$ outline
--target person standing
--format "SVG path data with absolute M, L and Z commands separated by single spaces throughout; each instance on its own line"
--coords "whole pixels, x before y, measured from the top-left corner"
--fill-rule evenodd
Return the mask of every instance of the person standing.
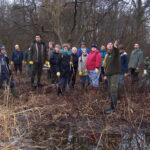
M 53 84 L 57 82 L 56 68 L 56 63 L 60 52 L 61 46 L 58 44 L 56 44 L 55 47 L 55 49 L 52 53 L 50 57 L 50 58 L 49 62 L 50 60 L 51 72 L 51 83 Z
M 15 50 L 13 50 L 12 55 L 11 64 L 15 66 L 14 67 L 16 73 L 16 75 L 18 70 L 19 70 L 21 75 L 22 73 L 22 68 L 23 58 L 24 60 L 23 55 L 23 51 L 21 50 L 20 49 L 19 45 L 15 45 Z
M 88 71 L 88 75 L 89 77 L 90 83 L 92 86 L 92 94 L 96 94 L 97 93 L 97 89 L 99 85 L 99 80 L 101 69 L 101 63 L 102 57 L 98 50 L 97 51 L 97 46 L 96 44 L 92 44 L 91 49 L 91 51 L 89 55 L 88 53 L 86 67 Z
M 69 84 L 71 89 L 74 89 L 75 84 L 76 80 L 76 74 L 78 66 L 78 60 L 77 49 L 78 48 L 74 47 L 72 49 L 71 59 L 71 63 L 70 61 L 71 65 L 71 71 L 70 78 L 69 82 L 71 82 Z
M 77 50 L 79 51 L 77 53 L 78 57 L 82 55 L 82 50 L 86 50 L 87 54 L 91 53 L 90 52 L 90 50 L 86 47 L 86 43 L 85 42 L 81 42 L 81 48 Z
M 107 45 L 107 54 L 105 58 L 105 75 L 104 79 L 106 80 L 107 78 L 108 82 L 108 90 L 109 96 L 111 99 L 111 103 L 110 107 L 106 108 L 105 111 L 106 114 L 110 114 L 110 113 L 114 112 L 117 104 L 118 98 L 118 86 L 120 75 L 120 67 L 121 65 L 120 60 L 120 56 L 119 49 L 117 47 L 118 42 L 116 40 L 114 44 L 114 46 L 112 41 L 109 41 Z
M 54 46 L 54 42 L 50 41 L 49 40 L 48 46 L 48 50 L 47 48 L 48 54 L 48 60 L 50 60 L 50 58 L 53 52 L 55 51 Z M 50 67 L 47 71 L 47 75 L 48 83 L 51 84 L 52 82 L 52 81 L 51 77 L 52 79 L 51 74 L 51 69 Z
M 6 53 L 5 47 L 2 45 L 0 45 L 0 89 L 2 88 L 4 80 L 5 82 L 6 80 L 6 82 L 10 87 L 12 95 L 16 98 L 19 98 L 18 94 L 16 93 L 15 88 L 14 82 L 12 78 L 11 73 L 9 66 L 9 58 L 5 55 Z
M 129 63 L 129 68 L 131 75 L 131 80 L 132 84 L 138 81 L 139 80 L 138 75 L 140 71 L 141 66 L 143 61 L 143 53 L 141 49 L 140 48 L 139 44 L 137 43 L 134 44 L 134 49 L 131 53 Z
M 30 47 L 29 58 L 29 64 L 32 65 L 32 69 L 31 82 L 32 87 L 43 86 L 41 83 L 42 68 L 43 68 L 44 63 L 48 65 L 50 63 L 46 60 L 48 60 L 47 55 L 48 55 L 47 52 L 46 46 L 44 42 L 43 42 L 40 34 L 37 34 L 35 37 L 35 41 L 33 41 Z M 34 83 L 35 77 L 37 74 L 37 84 Z
M 70 77 L 71 67 L 71 56 L 68 51 L 69 49 L 68 44 L 63 44 L 62 48 L 63 48 L 60 53 L 56 62 L 56 69 L 58 80 L 58 90 L 57 92 L 58 96 L 62 96 L 64 93 Z
M 103 63 L 104 65 L 104 59 L 107 53 L 105 49 L 105 46 L 103 45 L 101 45 L 100 54 L 102 55 L 102 59 L 101 70 L 100 79 L 100 81 L 101 83 L 104 75 L 104 68 Z
M 85 49 L 84 51 L 83 49 L 82 54 L 79 58 L 78 63 L 78 68 L 81 84 L 81 89 L 84 90 L 85 90 L 85 86 L 87 80 L 89 84 L 88 73 L 88 72 L 86 68 L 86 63 L 88 54 L 87 53 Z
M 25 51 L 24 56 L 24 62 L 26 66 L 26 77 L 27 77 L 31 76 L 31 65 L 29 63 L 29 54 L 30 48 L 29 48 Z

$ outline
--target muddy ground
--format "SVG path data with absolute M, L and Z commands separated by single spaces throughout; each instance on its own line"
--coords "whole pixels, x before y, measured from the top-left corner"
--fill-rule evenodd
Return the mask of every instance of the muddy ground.
M 1 124 L 0 128 L 1 132 L 1 141 L 4 143 L 0 145 L 3 149 L 6 142 L 12 146 L 12 138 L 17 137 L 24 140 L 20 142 L 25 144 L 19 149 L 24 149 L 31 144 L 36 149 L 50 149 L 52 148 L 57 149 L 62 146 L 64 147 L 61 149 L 87 149 L 82 145 L 86 145 L 83 139 L 82 140 L 79 138 L 86 137 L 91 143 L 95 143 L 97 149 L 109 149 L 108 145 L 104 145 L 100 148 L 100 140 L 105 141 L 104 143 L 110 144 L 108 136 L 106 143 L 104 136 L 109 135 L 110 139 L 115 136 L 117 136 L 114 141 L 112 148 L 113 150 L 117 145 L 117 139 L 119 139 L 126 133 L 134 133 L 141 132 L 146 135 L 150 135 L 150 94 L 146 88 L 140 91 L 138 90 L 137 85 L 130 85 L 130 77 L 126 78 L 125 88 L 125 92 L 121 94 L 121 98 L 118 102 L 117 107 L 115 112 L 109 115 L 104 115 L 104 108 L 110 105 L 110 101 L 107 97 L 107 91 L 105 87 L 104 83 L 101 83 L 96 95 L 92 95 L 90 91 L 90 87 L 84 92 L 80 87 L 79 77 L 74 90 L 67 90 L 66 94 L 62 97 L 58 97 L 56 91 L 56 85 L 47 85 L 46 72 L 42 78 L 42 82 L 46 85 L 41 88 L 33 89 L 30 84 L 30 78 L 26 78 L 24 74 L 20 75 L 14 76 L 14 80 L 16 85 L 16 91 L 19 93 L 20 97 L 19 99 L 14 99 L 10 94 L 8 98 L 8 90 L 1 90 L 1 98 L 0 103 L 1 111 L 0 116 Z M 70 145 L 68 147 L 68 136 L 69 134 L 74 137 L 81 137 L 76 139 L 76 144 Z M 14 146 L 20 147 L 19 144 Z

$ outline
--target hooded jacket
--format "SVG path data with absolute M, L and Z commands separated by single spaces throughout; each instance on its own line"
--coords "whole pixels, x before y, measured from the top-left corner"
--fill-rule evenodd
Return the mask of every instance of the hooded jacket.
M 15 64 L 22 64 L 22 62 L 24 58 L 23 59 L 23 54 L 22 50 L 17 51 L 19 50 L 13 50 L 12 55 L 12 59 L 11 59 L 14 63 Z
M 137 50 L 134 50 L 131 52 L 129 64 L 129 68 L 140 68 L 143 61 L 143 53 L 141 49 Z

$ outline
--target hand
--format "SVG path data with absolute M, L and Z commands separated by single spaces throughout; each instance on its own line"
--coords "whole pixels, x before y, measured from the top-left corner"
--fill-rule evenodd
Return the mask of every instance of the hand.
M 124 77 L 127 77 L 129 75 L 126 73 L 124 73 Z
M 147 75 L 147 70 L 142 71 L 144 72 L 144 75 Z
M 118 46 L 118 42 L 119 41 L 115 40 L 114 47 L 117 48 Z
M 104 76 L 104 80 L 107 80 L 107 78 L 108 77 Z
M 97 75 L 99 72 L 99 70 L 96 68 L 95 70 Z
M 45 61 L 45 64 L 48 65 L 49 65 L 49 61 Z
M 73 65 L 72 61 L 70 61 L 70 65 Z
M 81 72 L 79 72 L 79 76 L 82 76 L 84 74 Z
M 33 61 L 30 61 L 29 64 L 32 65 L 34 64 Z
M 89 72 L 87 71 L 89 70 L 85 69 L 85 73 Z
M 57 77 L 60 77 L 60 72 L 57 72 L 56 76 L 57 74 Z
M 11 61 L 11 65 L 15 64 L 13 63 L 15 62 Z

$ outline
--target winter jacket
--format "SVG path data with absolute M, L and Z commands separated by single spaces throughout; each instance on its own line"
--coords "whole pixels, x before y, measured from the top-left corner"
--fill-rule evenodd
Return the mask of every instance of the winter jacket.
M 6 75 L 10 74 L 9 75 L 11 74 L 9 67 L 9 58 L 8 57 L 4 55 L 0 55 L 0 75 L 3 74 L 8 74 Z
M 118 48 L 113 48 L 113 50 L 107 52 L 107 54 L 105 60 L 106 61 L 105 64 L 106 62 L 105 67 L 105 75 L 108 76 L 115 75 L 116 74 L 120 74 L 121 65 L 120 60 L 120 54 Z
M 91 51 L 87 58 L 87 61 L 86 66 L 87 70 L 95 70 L 96 68 L 100 68 L 101 66 L 102 57 L 98 50 L 94 51 Z
M 29 49 L 25 51 L 24 56 L 24 61 L 28 63 L 27 64 L 29 63 Z
M 100 49 L 100 53 L 102 56 L 102 65 L 103 67 L 104 60 L 107 53 L 105 50 Z
M 78 55 L 76 54 L 72 54 L 71 57 L 71 62 L 72 60 L 74 70 L 77 70 L 78 66 Z
M 43 63 L 43 64 L 48 60 L 47 56 L 48 57 L 46 46 L 44 42 L 41 42 L 39 43 L 35 41 L 31 44 L 29 55 L 29 61 L 32 61 L 38 63 Z
M 21 50 L 17 51 L 19 50 L 14 50 L 12 53 L 12 58 L 11 59 L 14 63 L 15 64 L 22 64 L 23 58 L 24 60 L 23 56 L 23 52 Z
M 78 50 L 77 55 L 80 56 L 81 56 L 82 52 L 82 48 L 81 48 L 79 49 Z M 91 53 L 90 52 L 90 51 L 87 47 L 86 50 L 87 54 Z
M 50 63 L 52 72 L 56 73 L 56 63 L 59 55 L 60 54 L 55 51 L 53 51 L 50 57 L 50 61 L 49 59 Z
M 143 53 L 141 49 L 137 50 L 134 50 L 131 52 L 129 64 L 129 68 L 140 68 L 143 61 Z
M 61 76 L 61 77 L 68 78 L 69 78 L 69 77 L 71 73 L 71 64 L 70 66 L 71 57 L 68 53 L 68 50 L 67 52 L 63 51 L 60 52 L 62 53 L 60 53 L 56 62 L 56 72 L 60 72 Z
M 48 48 L 47 50 L 48 58 L 47 56 L 48 60 L 50 60 L 51 54 L 55 51 L 54 48 Z
M 78 64 L 78 71 L 83 73 L 83 76 L 87 76 L 88 74 L 89 73 L 85 72 L 86 68 L 86 64 L 87 58 L 88 55 L 84 56 L 83 54 L 79 57 Z
M 128 72 L 128 56 L 126 52 L 124 52 L 120 54 L 121 60 L 121 74 L 129 73 Z

